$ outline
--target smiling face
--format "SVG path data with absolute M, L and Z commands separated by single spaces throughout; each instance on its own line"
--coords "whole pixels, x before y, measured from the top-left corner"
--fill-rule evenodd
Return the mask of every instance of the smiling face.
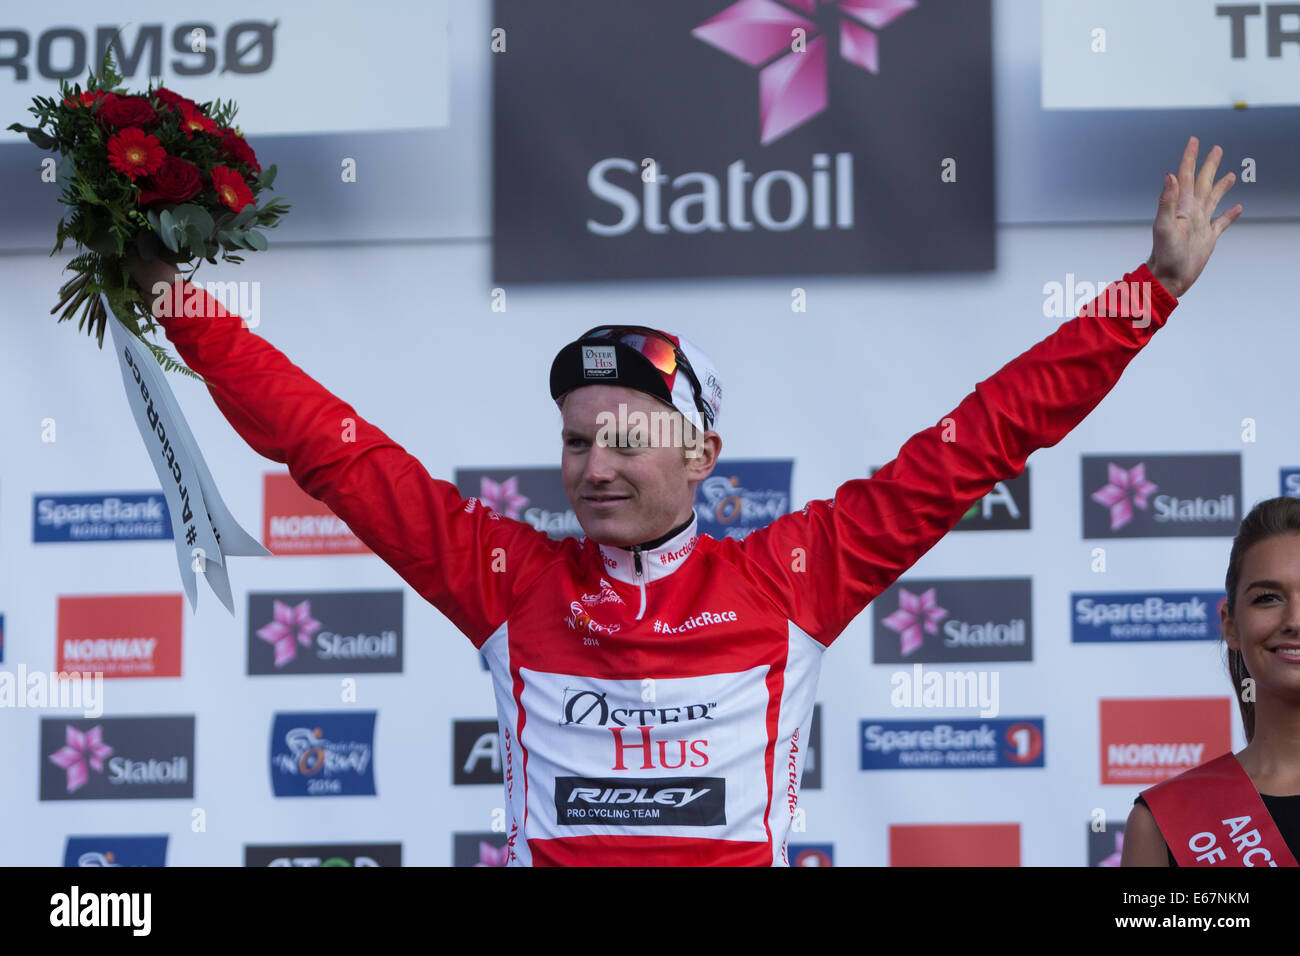
M 563 397 L 562 476 L 567 495 L 587 536 L 599 544 L 627 547 L 657 538 L 690 518 L 696 484 L 711 472 L 722 444 L 716 432 L 708 432 L 692 446 L 699 454 L 690 457 L 681 441 L 681 414 L 645 393 L 619 386 L 594 385 L 577 388 Z M 632 426 L 621 437 L 609 424 L 620 421 L 620 405 L 624 405 L 621 420 Z M 652 424 L 647 433 L 638 433 L 634 426 L 638 420 Z
M 1300 702 L 1300 534 L 1287 534 L 1256 542 L 1243 557 L 1235 602 L 1235 614 L 1230 616 L 1226 605 L 1220 611 L 1222 632 L 1229 647 L 1242 652 L 1247 669 L 1256 682 L 1259 691 Z

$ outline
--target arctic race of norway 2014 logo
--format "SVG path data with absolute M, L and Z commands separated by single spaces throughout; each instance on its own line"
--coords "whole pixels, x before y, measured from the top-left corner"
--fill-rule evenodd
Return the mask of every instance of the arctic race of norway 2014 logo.
M 273 721 L 271 745 L 271 776 L 274 795 L 280 797 L 376 795 L 374 775 L 374 730 L 377 711 L 348 713 L 290 713 L 276 714 Z
M 527 42 L 494 59 L 494 281 L 518 281 L 907 271 L 918 260 L 940 270 L 993 268 L 992 17 L 988 0 L 662 0 L 645 16 L 604 0 L 570 0 L 562 18 L 532 0 L 497 0 L 494 25 Z M 893 198 L 918 195 L 933 213 L 922 228 Z M 526 175 L 525 165 L 546 168 L 544 179 Z M 936 82 L 935 61 L 952 65 Z M 942 153 L 928 146 L 942 135 Z

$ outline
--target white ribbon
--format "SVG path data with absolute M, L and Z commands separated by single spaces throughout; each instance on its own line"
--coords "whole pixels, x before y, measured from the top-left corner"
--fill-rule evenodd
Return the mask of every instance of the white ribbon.
M 117 319 L 104 296 L 111 333 L 122 371 L 127 400 L 160 481 L 170 514 L 180 573 L 192 610 L 197 610 L 197 584 L 194 575 L 202 573 L 219 599 L 233 616 L 234 609 L 225 558 L 232 555 L 271 556 L 270 552 L 238 524 L 223 501 L 191 431 L 153 354 Z

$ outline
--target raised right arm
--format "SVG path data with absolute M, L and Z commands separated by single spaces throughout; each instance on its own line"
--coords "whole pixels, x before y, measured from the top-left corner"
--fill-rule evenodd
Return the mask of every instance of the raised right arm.
M 260 455 L 286 466 L 301 489 L 326 504 L 362 541 L 479 646 L 507 619 L 514 584 L 533 562 L 542 559 L 556 547 L 546 535 L 521 522 L 503 518 L 474 499 L 464 499 L 452 483 L 432 478 L 418 460 L 299 368 L 199 286 L 186 283 L 185 294 L 194 297 L 202 317 L 170 316 L 156 319 L 187 365 L 206 379 L 217 406 L 242 438 Z M 134 272 L 147 301 L 153 302 L 154 283 L 180 278 L 172 267 L 155 262 L 138 264 Z M 506 560 L 493 562 L 494 553 Z

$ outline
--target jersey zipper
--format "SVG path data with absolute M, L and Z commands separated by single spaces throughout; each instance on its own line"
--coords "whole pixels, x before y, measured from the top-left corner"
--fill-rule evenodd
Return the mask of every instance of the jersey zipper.
M 640 609 L 636 617 L 637 621 L 641 619 L 644 613 L 646 606 L 646 595 L 645 586 L 641 556 L 641 550 L 639 546 L 635 546 L 631 549 L 634 559 L 635 574 L 640 587 L 641 599 Z

